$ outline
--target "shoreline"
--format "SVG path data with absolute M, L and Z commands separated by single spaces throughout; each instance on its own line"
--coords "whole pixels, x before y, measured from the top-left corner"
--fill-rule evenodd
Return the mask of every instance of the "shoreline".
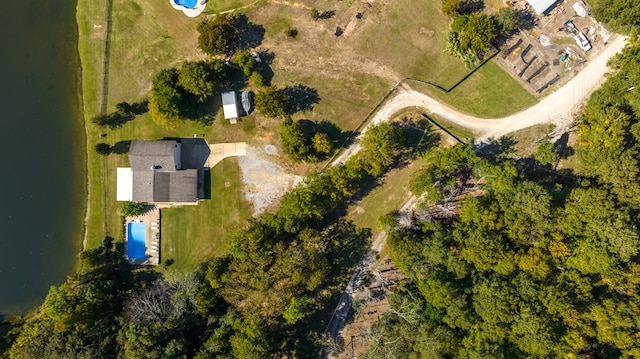
M 91 211 L 91 193 L 92 187 L 91 182 L 90 157 L 91 137 L 90 128 L 88 122 L 91 117 L 90 110 L 92 107 L 90 101 L 95 102 L 99 100 L 98 98 L 89 98 L 88 94 L 93 93 L 89 89 L 88 79 L 94 76 L 89 73 L 90 69 L 97 70 L 92 68 L 90 59 L 91 53 L 86 50 L 90 47 L 91 39 L 90 35 L 83 26 L 83 15 L 87 15 L 86 1 L 80 0 L 76 1 L 75 15 L 77 31 L 77 52 L 80 66 L 79 71 L 79 78 L 80 84 L 78 92 L 78 96 L 80 100 L 81 108 L 82 123 L 84 135 L 84 144 L 83 157 L 85 173 L 85 184 L 84 189 L 86 197 L 84 203 L 84 212 L 82 220 L 82 232 L 80 254 L 88 249 L 89 226 Z M 104 33 L 99 39 L 100 43 L 105 43 Z M 96 25 L 92 27 L 101 27 L 107 24 Z

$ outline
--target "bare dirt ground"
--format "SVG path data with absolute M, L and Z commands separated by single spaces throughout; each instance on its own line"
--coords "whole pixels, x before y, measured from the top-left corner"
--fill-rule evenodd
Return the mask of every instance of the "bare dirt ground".
M 403 273 L 399 270 L 389 258 L 385 257 L 378 261 L 375 267 L 371 268 L 372 277 L 365 288 L 356 293 L 355 298 L 358 309 L 353 315 L 341 333 L 344 344 L 344 351 L 334 357 L 337 359 L 347 359 L 360 357 L 367 351 L 369 344 L 373 337 L 371 329 L 372 325 L 379 321 L 382 317 L 390 308 L 388 297 L 390 290 L 395 287 L 398 283 L 406 278 Z
M 513 5 L 514 9 L 522 14 L 527 14 L 530 19 L 524 20 L 522 29 L 516 34 L 512 36 L 502 48 L 501 54 L 495 57 L 496 62 L 532 93 L 542 93 L 548 90 L 554 84 L 569 80 L 587 61 L 597 56 L 604 49 L 611 36 L 597 21 L 590 16 L 578 17 L 572 6 L 575 0 L 569 0 L 559 1 L 553 6 L 548 15 L 542 16 L 535 14 L 525 0 L 516 0 Z M 573 38 L 578 31 L 582 32 L 590 41 L 592 48 L 586 52 L 579 48 Z M 569 55 L 564 61 L 560 60 L 562 54 Z M 566 26 L 566 21 L 571 21 L 574 26 Z
M 246 150 L 246 156 L 238 157 L 238 161 L 241 171 L 243 181 L 245 185 L 245 193 L 246 198 L 253 206 L 255 216 L 259 215 L 267 210 L 281 198 L 283 194 L 287 192 L 302 180 L 301 176 L 294 175 L 290 173 L 280 164 L 274 146 L 268 144 L 261 147 L 247 145 Z

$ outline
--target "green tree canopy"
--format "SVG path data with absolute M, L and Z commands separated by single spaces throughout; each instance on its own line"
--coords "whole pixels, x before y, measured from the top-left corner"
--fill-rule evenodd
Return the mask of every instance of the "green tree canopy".
M 210 60 L 212 61 L 184 62 L 179 69 L 178 81 L 178 85 L 187 92 L 195 96 L 199 102 L 204 102 L 206 99 L 214 94 L 216 89 L 220 88 L 227 81 L 229 74 L 229 68 L 220 60 Z
M 494 16 L 493 14 L 493 19 L 496 25 L 496 28 L 500 35 L 506 36 L 514 32 L 520 26 L 521 22 L 515 9 L 511 7 L 502 7 Z
M 638 29 L 640 22 L 640 3 L 634 1 L 624 0 L 600 0 L 591 2 L 594 16 L 600 21 L 602 21 L 608 24 L 616 30 L 624 32 L 628 32 L 634 28 Z
M 286 97 L 283 91 L 278 89 L 274 86 L 269 86 L 255 95 L 255 105 L 257 110 L 264 115 L 270 117 L 278 117 L 286 115 L 287 103 Z
M 218 15 L 212 20 L 207 19 L 198 24 L 197 29 L 199 33 L 198 42 L 199 48 L 205 53 L 213 56 L 226 54 L 230 51 L 237 35 L 232 20 L 229 16 L 222 14 L 224 15 Z
M 137 216 L 141 215 L 143 212 L 144 208 L 144 204 L 140 202 L 137 202 L 127 201 L 122 203 L 120 210 L 122 215 L 126 217 Z
M 544 143 L 539 146 L 534 154 L 534 158 L 543 165 L 548 165 L 553 164 L 557 162 L 559 158 L 556 147 L 553 143 Z
M 489 16 L 483 13 L 477 13 L 468 16 L 467 20 L 462 27 L 459 33 L 459 37 L 460 43 L 463 49 L 469 49 L 476 52 L 487 51 L 491 43 L 496 37 L 496 33 L 497 33 L 495 24 Z

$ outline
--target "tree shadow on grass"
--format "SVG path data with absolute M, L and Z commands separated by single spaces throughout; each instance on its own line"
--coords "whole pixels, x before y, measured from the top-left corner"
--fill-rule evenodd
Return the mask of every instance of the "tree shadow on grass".
M 480 12 L 484 10 L 485 6 L 484 2 L 481 0 L 467 0 L 469 1 L 464 1 L 460 10 L 460 13 L 464 15 L 469 15 L 471 14 Z
M 434 127 L 424 118 L 415 119 L 408 117 L 403 117 L 396 123 L 404 132 L 407 140 L 406 144 L 407 152 L 403 157 L 404 161 L 410 161 L 417 157 L 422 155 L 431 148 L 436 146 L 440 143 L 441 137 L 434 129 Z
M 257 47 L 262 43 L 265 33 L 265 28 L 261 25 L 250 22 L 247 16 L 243 14 L 234 15 L 232 21 L 237 31 L 236 45 L 238 49 L 248 49 Z
M 126 141 L 121 141 L 117 142 L 112 146 L 111 151 L 112 153 L 119 154 L 123 154 L 128 153 L 130 148 L 131 142 L 131 140 L 124 140 Z
M 504 136 L 494 141 L 490 138 L 489 142 L 477 151 L 480 156 L 488 160 L 493 162 L 497 162 L 507 157 L 514 152 L 514 146 L 517 142 L 513 138 L 509 136 Z
M 318 16 L 318 19 L 322 19 L 324 20 L 329 19 L 335 16 L 336 12 L 336 10 L 329 10 L 325 11 Z
M 301 84 L 290 86 L 286 86 L 283 91 L 287 99 L 288 106 L 287 111 L 288 114 L 292 114 L 298 112 L 309 111 L 313 109 L 313 105 L 319 102 L 320 98 L 317 90 Z
M 564 133 L 554 144 L 556 148 L 558 154 L 561 159 L 565 159 L 575 154 L 575 150 L 570 146 L 568 144 L 569 137 L 569 133 Z
M 111 129 L 116 129 L 121 127 L 128 122 L 136 118 L 136 116 L 146 113 L 148 110 L 148 100 L 130 104 L 127 102 L 121 102 L 116 105 L 116 111 L 106 114 L 100 114 L 92 119 L 93 123 L 101 127 L 107 127 Z

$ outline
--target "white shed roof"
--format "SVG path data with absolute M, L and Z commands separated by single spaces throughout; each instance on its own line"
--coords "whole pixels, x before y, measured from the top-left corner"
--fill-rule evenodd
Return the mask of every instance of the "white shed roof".
M 555 3 L 559 0 L 527 0 L 529 4 L 533 7 L 534 11 L 538 14 L 542 14 Z
M 117 192 L 116 201 L 132 201 L 133 197 L 133 173 L 131 168 L 117 168 Z
M 231 92 L 222 92 L 222 98 L 223 110 L 225 119 L 239 118 L 237 100 L 235 92 L 231 91 Z

